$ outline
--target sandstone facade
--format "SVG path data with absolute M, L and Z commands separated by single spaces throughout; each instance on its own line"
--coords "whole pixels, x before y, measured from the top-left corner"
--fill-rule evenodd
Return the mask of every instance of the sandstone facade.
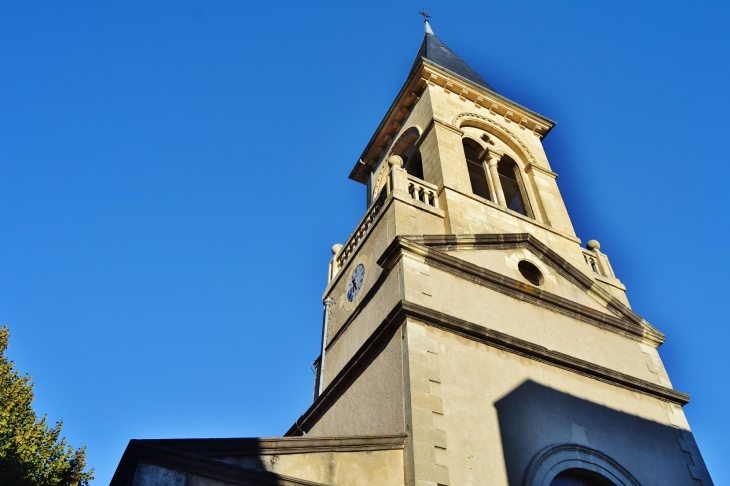
M 497 94 L 427 28 L 424 43 L 407 81 L 350 175 L 367 186 L 368 210 L 346 243 L 334 246 L 324 298 L 326 309 L 323 355 L 316 360 L 319 375 L 314 402 L 283 438 L 132 441 L 112 485 L 322 484 L 327 485 L 555 485 L 566 474 L 583 484 L 650 485 L 712 485 L 682 410 L 690 396 L 673 389 L 657 351 L 665 336 L 631 309 L 624 288 L 595 240 L 581 247 L 541 142 L 555 123 Z M 469 163 L 466 144 L 479 156 Z

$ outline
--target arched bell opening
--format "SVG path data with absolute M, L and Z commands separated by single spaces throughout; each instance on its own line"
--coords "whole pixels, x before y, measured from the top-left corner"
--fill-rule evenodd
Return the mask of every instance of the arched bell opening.
M 422 159 L 420 151 L 413 143 L 404 153 L 402 157 L 404 161 L 404 166 L 403 166 L 407 173 L 419 179 L 423 180 L 424 176 Z
M 504 155 L 498 163 L 497 170 L 504 195 L 506 207 L 511 210 L 529 217 L 534 217 L 532 216 L 524 185 L 519 168 L 515 162 L 508 155 Z
M 385 188 L 390 171 L 388 161 L 392 155 L 400 156 L 403 161 L 403 168 L 410 174 L 420 179 L 424 178 L 422 161 L 420 151 L 416 145 L 421 135 L 421 129 L 416 126 L 412 126 L 403 132 L 397 140 L 391 147 L 390 151 L 383 158 L 373 173 L 370 188 L 372 201 L 376 200 Z
M 416 144 L 420 135 L 419 130 L 415 127 L 411 127 L 402 134 L 391 150 L 391 154 L 400 156 L 403 160 L 403 167 L 407 173 L 424 181 L 424 175 L 422 159 L 420 151 Z
M 466 162 L 471 185 L 472 193 L 488 200 L 492 200 L 490 187 L 488 182 L 486 170 L 483 161 L 485 150 L 479 143 L 469 138 L 464 138 L 462 142 Z

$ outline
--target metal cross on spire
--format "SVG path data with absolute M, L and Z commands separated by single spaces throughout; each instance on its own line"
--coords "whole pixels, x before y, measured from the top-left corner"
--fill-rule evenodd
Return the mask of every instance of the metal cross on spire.
M 432 17 L 429 15 L 424 7 L 421 12 L 418 13 L 424 17 L 424 30 L 426 34 L 433 34 L 433 32 L 431 28 L 428 19 Z

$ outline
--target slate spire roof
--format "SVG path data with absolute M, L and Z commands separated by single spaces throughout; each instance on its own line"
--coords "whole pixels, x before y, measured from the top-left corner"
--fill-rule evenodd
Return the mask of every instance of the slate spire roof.
M 492 87 L 439 39 L 433 32 L 427 19 L 425 22 L 425 35 L 411 70 L 411 75 L 422 59 L 438 66 L 465 79 L 478 86 L 489 90 L 494 91 Z

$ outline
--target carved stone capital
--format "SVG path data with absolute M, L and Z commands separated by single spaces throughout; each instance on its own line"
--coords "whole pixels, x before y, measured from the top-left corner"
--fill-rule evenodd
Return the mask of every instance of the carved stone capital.
M 496 166 L 501 159 L 504 155 L 505 154 L 497 151 L 491 150 L 490 150 L 486 156 L 486 160 L 489 166 Z

